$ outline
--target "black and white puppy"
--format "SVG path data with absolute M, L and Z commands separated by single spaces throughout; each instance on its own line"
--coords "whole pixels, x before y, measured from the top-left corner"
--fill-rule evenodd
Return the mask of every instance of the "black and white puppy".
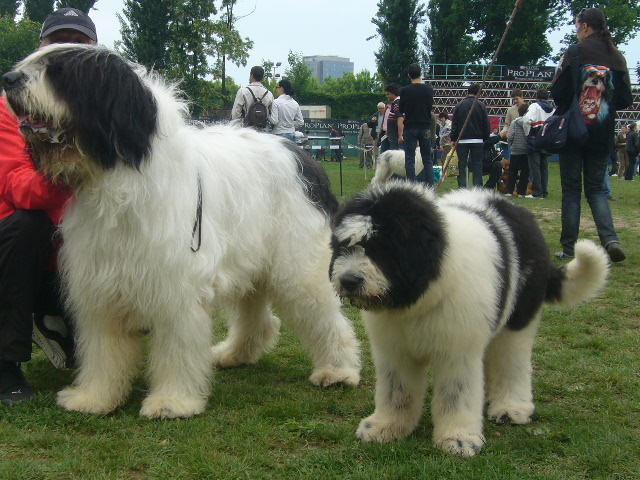
M 608 259 L 602 248 L 585 239 L 576 244 L 576 258 L 560 269 L 552 263 L 542 234 L 530 212 L 495 194 L 479 190 L 459 190 L 439 198 L 430 190 L 418 185 L 401 181 L 392 181 L 383 185 L 373 186 L 347 202 L 334 219 L 330 276 L 339 294 L 365 311 L 363 317 L 371 343 L 377 378 L 374 414 L 361 421 L 356 434 L 361 440 L 383 442 L 404 437 L 413 431 L 420 418 L 425 394 L 428 368 L 433 372 L 434 382 L 432 403 L 434 444 L 441 449 L 465 456 L 475 455 L 483 447 L 482 414 L 486 391 L 489 418 L 519 424 L 528 423 L 534 410 L 531 385 L 532 349 L 544 302 L 572 305 L 592 297 L 605 284 L 608 271 Z

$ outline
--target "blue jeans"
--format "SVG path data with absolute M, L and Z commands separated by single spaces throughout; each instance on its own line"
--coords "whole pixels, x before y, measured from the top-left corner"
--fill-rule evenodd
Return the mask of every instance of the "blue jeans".
M 295 142 L 295 134 L 291 133 L 279 133 L 281 134 L 276 134 L 276 135 L 287 139 L 291 141 Z
M 470 162 L 470 169 L 472 173 L 473 180 L 473 185 L 476 186 L 482 187 L 483 183 L 483 164 L 484 147 L 482 143 L 459 143 L 457 147 L 458 163 L 458 168 L 459 172 L 458 179 L 458 186 L 462 188 L 467 187 L 467 166 Z
M 533 186 L 532 196 L 536 197 L 545 197 L 549 194 L 547 189 L 548 181 L 548 156 L 539 152 L 531 152 L 528 154 L 529 170 L 529 174 L 532 180 Z
M 415 169 L 415 151 L 418 143 L 420 147 L 420 151 L 424 168 L 424 180 L 427 185 L 433 185 L 433 165 L 431 155 L 430 141 L 426 136 L 428 129 L 425 127 L 410 127 L 404 129 L 403 135 L 404 137 L 405 167 L 407 179 L 414 181 L 416 180 Z
M 562 229 L 560 241 L 566 254 L 574 255 L 574 246 L 578 238 L 580 218 L 582 182 L 584 178 L 584 191 L 591 210 L 601 243 L 606 247 L 609 243 L 619 241 L 614 228 L 612 216 L 603 181 L 604 176 L 608 163 L 609 152 L 595 150 L 588 148 L 580 148 L 566 151 L 560 154 L 560 172 L 562 191 Z

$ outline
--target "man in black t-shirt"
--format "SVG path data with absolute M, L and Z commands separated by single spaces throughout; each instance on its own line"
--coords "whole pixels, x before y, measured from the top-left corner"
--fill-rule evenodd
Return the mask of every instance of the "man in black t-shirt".
M 401 114 L 398 118 L 398 140 L 400 145 L 404 145 L 405 157 L 405 166 L 407 179 L 415 180 L 415 149 L 419 143 L 424 169 L 424 180 L 429 185 L 433 185 L 433 166 L 430 151 L 430 140 L 426 135 L 432 121 L 433 90 L 431 86 L 422 83 L 420 65 L 411 63 L 408 68 L 408 73 L 411 83 L 400 90 L 400 110 Z

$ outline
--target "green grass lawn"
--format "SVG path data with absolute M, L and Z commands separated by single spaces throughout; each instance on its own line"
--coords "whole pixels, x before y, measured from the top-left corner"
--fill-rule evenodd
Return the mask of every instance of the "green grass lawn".
M 429 403 L 417 430 L 407 439 L 384 445 L 360 443 L 353 435 L 360 419 L 373 411 L 374 372 L 367 341 L 356 309 L 345 308 L 361 338 L 363 362 L 362 383 L 356 388 L 316 388 L 307 381 L 312 365 L 297 341 L 285 327 L 278 346 L 255 365 L 216 372 L 207 412 L 189 420 L 151 421 L 137 416 L 146 386 L 141 378 L 126 406 L 105 417 L 63 411 L 55 406 L 55 393 L 71 381 L 71 372 L 55 371 L 37 349 L 25 371 L 38 394 L 34 402 L 12 407 L 0 406 L 0 480 L 143 479 L 315 479 L 640 479 L 640 282 L 637 273 L 640 262 L 640 181 L 626 182 L 613 178 L 612 183 L 616 201 L 611 203 L 618 231 L 629 259 L 613 267 L 608 287 L 599 297 L 585 305 L 566 310 L 547 307 L 534 353 L 534 392 L 537 408 L 533 423 L 527 426 L 495 425 L 485 421 L 486 446 L 479 455 L 467 461 L 432 448 Z M 558 167 L 551 165 L 549 199 L 514 199 L 536 213 L 552 251 L 559 249 L 560 207 Z M 354 158 L 343 163 L 343 201 L 364 187 L 373 174 L 359 169 Z M 598 240 L 588 206 L 584 202 L 581 237 Z M 325 163 L 335 192 L 340 195 L 338 164 Z M 216 322 L 216 338 L 224 336 L 223 322 Z M 447 179 L 441 191 L 451 189 L 456 180 Z

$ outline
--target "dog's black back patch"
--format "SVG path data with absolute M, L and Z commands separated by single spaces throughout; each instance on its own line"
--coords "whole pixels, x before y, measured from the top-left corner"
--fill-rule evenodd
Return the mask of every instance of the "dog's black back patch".
M 428 287 L 440 274 L 443 255 L 446 244 L 443 220 L 431 201 L 410 188 L 393 188 L 386 190 L 369 190 L 359 194 L 346 203 L 338 213 L 334 221 L 336 226 L 347 217 L 354 215 L 370 216 L 374 234 L 360 242 L 366 254 L 383 273 L 390 285 L 389 291 L 379 302 L 381 306 L 389 308 L 398 308 L 411 306 L 426 292 Z M 334 260 L 336 255 L 343 247 L 334 235 L 332 241 Z
M 105 169 L 113 168 L 119 158 L 128 166 L 138 169 L 142 161 L 151 148 L 151 137 L 156 132 L 157 107 L 152 93 L 143 83 L 130 64 L 113 52 L 101 48 L 81 46 L 70 46 L 56 50 L 47 56 L 46 76 L 56 94 L 63 100 L 70 110 L 72 123 L 69 127 L 74 135 L 78 137 L 82 148 Z
M 294 154 L 298 169 L 299 175 L 306 186 L 305 192 L 310 201 L 331 218 L 338 211 L 339 204 L 336 198 L 330 190 L 330 183 L 327 175 L 323 168 L 315 161 L 312 159 L 308 153 L 290 141 L 284 141 L 285 147 Z
M 555 278 L 557 283 L 561 284 L 561 275 L 557 268 L 551 262 L 548 248 L 543 235 L 535 219 L 530 211 L 522 207 L 517 206 L 505 199 L 496 198 L 489 203 L 502 217 L 512 232 L 518 256 L 520 275 L 520 287 L 517 294 L 514 310 L 505 326 L 513 330 L 518 330 L 527 326 L 549 296 L 548 290 L 550 282 Z

